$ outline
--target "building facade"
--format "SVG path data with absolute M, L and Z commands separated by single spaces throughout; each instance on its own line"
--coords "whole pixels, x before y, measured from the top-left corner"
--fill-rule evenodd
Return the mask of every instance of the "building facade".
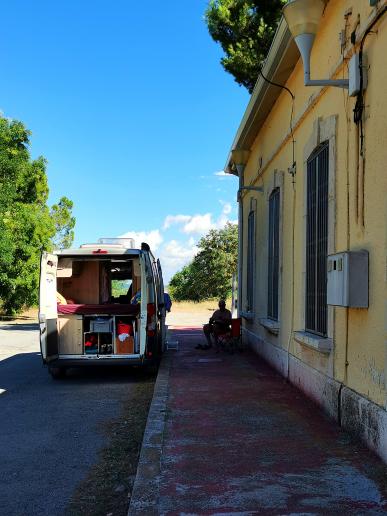
M 284 19 L 280 23 L 270 51 L 234 140 L 225 171 L 239 176 L 240 269 L 238 308 L 243 320 L 243 336 L 255 350 L 286 377 L 317 402 L 344 427 L 354 431 L 387 462 L 387 223 L 387 2 L 382 0 L 328 0 L 311 52 L 311 75 L 321 79 L 340 79 L 348 77 L 351 56 L 360 54 L 360 85 L 347 89 L 329 86 L 305 86 L 302 60 Z

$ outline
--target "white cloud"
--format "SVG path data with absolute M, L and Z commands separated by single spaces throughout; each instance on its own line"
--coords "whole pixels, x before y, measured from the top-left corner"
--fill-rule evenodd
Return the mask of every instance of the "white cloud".
M 159 255 L 163 270 L 163 275 L 165 283 L 168 283 L 170 279 L 177 271 L 182 269 L 182 267 L 191 262 L 197 252 L 196 241 L 191 237 L 188 242 L 179 242 L 176 240 L 172 240 L 164 244 L 160 250 Z
M 185 223 L 190 221 L 192 217 L 188 215 L 184 215 L 180 214 L 181 215 L 169 215 L 165 218 L 163 226 L 163 230 L 167 229 L 173 225 L 178 225 L 182 223 Z
M 192 215 L 169 215 L 165 218 L 163 226 L 163 230 L 169 229 L 172 225 L 176 225 L 181 226 L 180 231 L 186 234 L 204 234 L 210 230 L 213 225 L 211 212 L 203 215 L 199 214 L 191 216 Z
M 223 214 L 227 214 L 226 215 L 230 214 L 232 210 L 232 206 L 231 203 L 226 202 L 222 201 L 219 202 L 223 205 Z
M 185 261 L 189 259 L 192 259 L 197 252 L 197 248 L 194 239 L 189 239 L 188 246 L 182 244 L 175 240 L 172 240 L 165 244 L 163 248 L 163 252 L 168 254 L 168 260 L 172 261 Z
M 218 171 L 213 174 L 215 176 L 220 180 L 225 180 L 227 178 L 236 177 L 232 175 L 234 174 L 229 174 L 227 173 L 224 170 Z
M 197 246 L 198 240 L 212 229 L 221 229 L 229 222 L 235 223 L 236 221 L 230 220 L 233 213 L 233 207 L 231 203 L 222 200 L 218 200 L 223 209 L 216 219 L 212 213 L 190 215 L 180 214 L 174 215 L 170 214 L 164 220 L 162 228 L 149 231 L 134 232 L 129 231 L 120 237 L 134 238 L 136 247 L 140 246 L 141 242 L 147 242 L 160 259 L 162 265 L 165 284 L 167 284 L 172 276 L 185 265 L 192 261 L 198 250 Z M 168 230 L 175 231 L 173 239 L 165 241 L 165 236 L 164 232 Z M 177 231 L 181 233 L 181 238 L 176 238 Z M 176 229 L 172 228 L 176 225 Z
M 230 215 L 232 211 L 232 206 L 229 202 L 219 201 L 223 206 L 222 212 L 216 222 L 214 227 L 217 229 L 222 229 L 227 223 L 228 222 L 234 222 L 230 220 Z
M 228 221 L 232 211 L 232 207 L 231 203 L 220 200 L 219 202 L 223 205 L 222 212 L 216 221 L 213 218 L 213 214 L 209 213 L 204 214 L 188 215 L 179 214 L 177 215 L 169 215 L 164 219 L 163 230 L 169 229 L 173 225 L 180 226 L 180 230 L 182 233 L 201 236 L 206 234 L 210 230 L 223 228 Z
M 213 227 L 212 216 L 211 212 L 203 215 L 196 215 L 192 216 L 188 222 L 183 226 L 182 231 L 187 234 L 205 234 Z
M 159 229 L 156 230 L 152 230 L 148 232 L 143 231 L 139 232 L 130 231 L 120 236 L 120 238 L 133 238 L 135 241 L 135 248 L 139 248 L 142 242 L 148 243 L 152 251 L 156 251 L 159 247 L 162 242 L 164 241 Z

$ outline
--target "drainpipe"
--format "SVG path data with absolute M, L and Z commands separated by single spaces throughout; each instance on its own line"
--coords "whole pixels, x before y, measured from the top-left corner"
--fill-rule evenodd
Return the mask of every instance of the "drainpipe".
M 240 317 L 240 313 L 242 310 L 242 294 L 243 272 L 243 235 L 244 231 L 243 214 L 243 201 L 242 194 L 244 183 L 244 165 L 237 165 L 238 174 L 239 178 L 239 188 L 237 196 L 238 204 L 238 289 L 237 312 L 237 316 Z
M 244 185 L 244 170 L 250 155 L 250 151 L 245 149 L 233 149 L 231 152 L 231 159 L 237 171 L 239 179 L 239 187 L 237 197 L 239 206 L 238 213 L 238 286 L 237 313 L 239 318 L 242 310 L 243 312 L 242 303 L 242 299 L 243 291 L 242 293 L 243 263 L 243 231 L 244 227 L 243 216 L 243 204 L 242 193 L 245 188 Z

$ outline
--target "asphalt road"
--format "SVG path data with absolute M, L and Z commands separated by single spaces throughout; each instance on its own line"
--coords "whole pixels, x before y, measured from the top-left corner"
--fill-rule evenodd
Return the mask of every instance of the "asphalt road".
M 33 323 L 13 324 L 9 324 L 0 321 L 0 361 L 14 355 L 22 353 L 39 352 L 39 347 L 38 324 Z
M 90 468 L 97 460 L 97 453 L 104 445 L 107 438 L 102 429 L 102 424 L 119 416 L 123 402 L 128 398 L 135 383 L 141 381 L 142 375 L 127 369 L 104 369 L 72 370 L 66 379 L 58 381 L 52 379 L 43 365 L 39 353 L 37 326 L 32 324 L 9 326 L 2 324 L 0 328 L 0 514 L 8 516 L 61 515 L 78 483 L 85 478 Z

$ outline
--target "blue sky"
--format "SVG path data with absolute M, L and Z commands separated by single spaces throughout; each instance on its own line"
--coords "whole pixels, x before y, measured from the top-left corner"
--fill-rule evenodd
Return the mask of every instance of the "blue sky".
M 137 2 L 126 0 L 70 0 L 63 2 L 23 0 L 2 5 L 2 29 L 0 37 L 0 108 L 5 116 L 22 120 L 32 132 L 31 149 L 33 156 L 43 155 L 47 158 L 51 205 L 64 195 L 73 200 L 77 222 L 75 245 L 93 241 L 102 236 L 134 235 L 138 240 L 147 239 L 161 258 L 167 279 L 194 255 L 197 240 L 212 227 L 221 227 L 227 220 L 236 220 L 236 178 L 216 175 L 223 167 L 235 133 L 248 101 L 248 92 L 236 84 L 220 65 L 221 50 L 210 38 L 203 17 L 207 1 L 160 1 Z

